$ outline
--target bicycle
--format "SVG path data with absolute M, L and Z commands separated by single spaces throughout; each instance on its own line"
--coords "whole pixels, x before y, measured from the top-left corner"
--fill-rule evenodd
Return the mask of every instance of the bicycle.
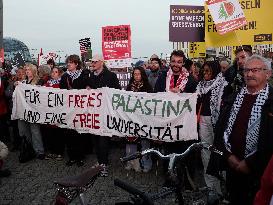
M 165 187 L 158 192 L 154 193 L 147 193 L 138 189 L 134 186 L 127 183 L 119 179 L 114 179 L 114 185 L 124 190 L 130 194 L 130 201 L 122 202 L 118 202 L 114 204 L 119 205 L 129 204 L 138 205 L 153 205 L 155 201 L 158 201 L 159 199 L 163 199 L 170 195 L 175 194 L 177 201 L 179 205 L 184 205 L 184 199 L 182 193 L 182 183 L 177 173 L 177 164 L 175 163 L 177 159 L 182 159 L 189 155 L 193 150 L 200 149 L 204 148 L 216 153 L 222 155 L 223 153 L 217 150 L 212 146 L 204 143 L 194 143 L 188 147 L 186 151 L 181 154 L 174 154 L 164 155 L 157 150 L 153 149 L 148 149 L 141 152 L 137 152 L 131 155 L 120 159 L 123 163 L 135 159 L 140 158 L 145 155 L 150 154 L 155 154 L 162 159 L 169 160 L 168 171 L 171 182 L 172 182 L 169 187 Z M 81 205 L 87 205 L 85 196 L 85 192 L 93 185 L 96 180 L 100 175 L 100 173 L 103 168 L 100 166 L 92 167 L 81 174 L 76 176 L 68 177 L 55 181 L 54 183 L 57 187 L 57 194 L 54 203 L 57 205 L 66 205 L 70 203 L 77 197 L 78 197 Z M 196 201 L 195 205 L 202 205 L 207 203 L 200 201 L 201 202 Z
M 173 153 L 168 155 L 164 155 L 157 150 L 153 149 L 148 149 L 141 152 L 138 152 L 129 156 L 120 159 L 123 163 L 135 159 L 140 158 L 148 154 L 155 154 L 160 158 L 164 160 L 169 160 L 168 169 L 169 178 L 171 182 L 170 186 L 164 188 L 158 192 L 154 193 L 147 193 L 138 189 L 131 185 L 119 179 L 114 179 L 114 184 L 132 195 L 131 202 L 121 202 L 121 204 L 125 204 L 125 203 L 129 204 L 140 205 L 153 205 L 157 200 L 165 198 L 170 195 L 175 194 L 177 201 L 179 205 L 184 205 L 184 198 L 182 194 L 183 189 L 183 185 L 181 179 L 178 175 L 178 169 L 175 163 L 177 159 L 182 159 L 189 155 L 192 151 L 198 149 L 203 148 L 216 153 L 223 155 L 223 153 L 219 151 L 212 146 L 205 143 L 199 142 L 201 143 L 194 143 L 187 148 L 182 154 L 177 154 Z M 204 205 L 208 203 L 198 199 L 195 203 L 195 205 Z

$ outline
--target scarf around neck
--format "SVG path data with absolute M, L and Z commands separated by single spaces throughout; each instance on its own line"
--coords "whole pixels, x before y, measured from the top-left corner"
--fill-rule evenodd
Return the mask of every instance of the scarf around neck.
M 82 69 L 78 70 L 77 70 L 73 72 L 69 71 L 66 71 L 66 72 L 70 77 L 72 80 L 72 82 L 80 76 L 82 72 Z
M 52 79 L 48 80 L 48 82 L 47 83 L 51 86 L 55 85 L 60 83 L 61 78 L 57 78 L 59 79 Z
M 268 98 L 269 94 L 269 85 L 267 84 L 265 88 L 260 91 L 259 92 L 251 111 L 251 115 L 248 124 L 246 139 L 245 158 L 253 154 L 257 151 L 257 146 L 258 142 L 260 125 L 262 108 Z M 226 149 L 230 152 L 231 152 L 231 145 L 229 141 L 229 138 L 231 134 L 233 127 L 235 121 L 238 113 L 242 105 L 244 98 L 244 97 L 248 92 L 246 87 L 244 87 L 237 96 L 233 105 L 231 111 L 227 127 L 224 133 L 224 140 Z
M 133 81 L 133 83 L 131 85 L 131 91 L 135 92 L 139 92 L 139 91 L 143 86 L 143 82 L 141 81 Z
M 168 92 L 172 89 L 176 87 L 178 87 L 180 90 L 180 92 L 183 92 L 188 81 L 189 72 L 185 69 L 187 68 L 182 67 L 182 69 L 180 73 L 177 81 L 176 86 L 174 86 L 174 75 L 172 69 L 169 69 L 167 73 L 166 82 L 166 92 Z
M 210 91 L 211 91 L 210 102 L 211 117 L 212 125 L 215 126 L 218 119 L 220 113 L 220 109 L 222 98 L 224 92 L 224 88 L 228 85 L 228 83 L 223 76 L 222 73 L 219 73 L 214 80 L 206 81 L 204 80 L 199 82 L 196 89 L 196 93 L 199 95 L 206 94 Z

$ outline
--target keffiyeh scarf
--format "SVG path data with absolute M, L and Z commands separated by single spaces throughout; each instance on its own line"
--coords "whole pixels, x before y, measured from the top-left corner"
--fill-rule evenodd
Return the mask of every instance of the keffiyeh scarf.
M 259 92 L 251 111 L 251 115 L 248 124 L 246 139 L 245 158 L 251 155 L 257 151 L 257 147 L 259 134 L 262 107 L 267 99 L 268 99 L 269 91 L 269 85 L 267 84 L 265 88 L 260 91 Z M 240 109 L 243 102 L 244 97 L 248 92 L 246 87 L 244 87 L 237 96 L 233 105 L 230 115 L 227 127 L 224 133 L 224 140 L 226 149 L 230 152 L 231 152 L 231 146 L 229 140 L 230 135 L 235 121 L 238 113 Z
M 61 79 L 62 78 L 57 78 L 59 79 L 51 79 L 47 81 L 49 82 L 46 82 L 50 85 L 48 86 L 54 86 L 52 85 L 59 84 Z
M 228 84 L 228 83 L 223 76 L 222 73 L 219 73 L 214 80 L 206 81 L 204 80 L 199 82 L 196 89 L 196 93 L 199 95 L 205 94 L 211 91 L 210 102 L 211 118 L 212 124 L 214 127 L 217 121 L 220 113 L 220 109 L 222 98 L 222 94 L 223 96 L 224 89 Z
M 172 69 L 169 69 L 168 73 L 167 71 L 166 84 L 166 92 L 168 92 L 172 89 L 176 87 L 178 87 L 182 93 L 184 91 L 186 84 L 188 81 L 189 72 L 183 67 L 182 68 L 182 69 L 180 73 L 177 81 L 176 86 L 174 86 L 174 75 Z
M 77 70 L 74 72 L 68 71 L 66 72 L 70 77 L 72 80 L 72 82 L 80 76 L 82 72 L 82 69 L 78 70 Z
M 139 81 L 133 81 L 132 85 L 131 86 L 131 91 L 136 92 L 140 92 L 138 91 L 142 88 L 140 87 L 143 87 L 143 82 L 142 81 L 138 82 Z

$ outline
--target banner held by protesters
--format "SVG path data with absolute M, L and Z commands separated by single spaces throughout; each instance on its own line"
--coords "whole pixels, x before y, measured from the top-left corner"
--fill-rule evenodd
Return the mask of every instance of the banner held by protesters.
M 13 106 L 12 119 L 21 119 L 32 123 L 36 123 L 56 125 L 60 127 L 74 129 L 80 133 L 90 133 L 105 136 L 116 136 L 123 137 L 132 135 L 144 138 L 163 141 L 179 141 L 197 139 L 196 106 L 197 94 L 153 93 L 140 93 L 118 90 L 110 88 L 102 88 L 94 90 L 67 90 L 53 89 L 23 84 L 19 84 L 16 88 L 13 98 L 14 102 Z

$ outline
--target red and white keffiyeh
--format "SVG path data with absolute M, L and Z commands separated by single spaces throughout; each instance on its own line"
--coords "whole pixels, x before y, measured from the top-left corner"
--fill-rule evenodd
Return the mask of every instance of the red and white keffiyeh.
M 182 67 L 182 69 L 180 73 L 177 81 L 176 86 L 174 86 L 174 75 L 172 69 L 169 69 L 168 73 L 167 71 L 166 84 L 166 92 L 168 92 L 172 89 L 176 87 L 178 87 L 180 90 L 180 92 L 183 92 L 185 88 L 186 84 L 188 81 L 188 79 L 189 73 L 186 68 Z

